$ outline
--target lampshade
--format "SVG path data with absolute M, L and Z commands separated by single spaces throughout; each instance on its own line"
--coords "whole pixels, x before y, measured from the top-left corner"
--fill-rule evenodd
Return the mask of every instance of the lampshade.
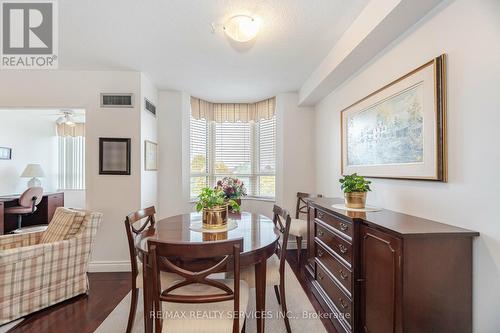
M 28 164 L 25 169 L 21 175 L 21 177 L 25 178 L 40 177 L 44 177 L 45 175 L 43 170 L 40 164 Z

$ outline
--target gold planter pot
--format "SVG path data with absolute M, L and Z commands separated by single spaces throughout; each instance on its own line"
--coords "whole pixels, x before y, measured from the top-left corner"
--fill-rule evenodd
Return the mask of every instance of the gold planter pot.
M 203 209 L 203 215 L 202 219 L 203 223 L 203 228 L 208 229 L 219 229 L 223 228 L 227 225 L 228 209 L 227 204 L 222 206 L 217 206 L 211 209 Z
M 367 192 L 352 192 L 348 193 L 344 193 L 346 207 L 351 208 L 357 209 L 361 209 L 365 208 L 366 202 L 366 198 Z

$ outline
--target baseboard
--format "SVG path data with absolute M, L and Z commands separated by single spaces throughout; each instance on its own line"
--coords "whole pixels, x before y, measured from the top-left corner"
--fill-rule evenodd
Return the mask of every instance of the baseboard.
M 130 261 L 126 260 L 127 261 L 96 261 L 90 262 L 89 267 L 89 272 L 130 272 L 131 268 Z

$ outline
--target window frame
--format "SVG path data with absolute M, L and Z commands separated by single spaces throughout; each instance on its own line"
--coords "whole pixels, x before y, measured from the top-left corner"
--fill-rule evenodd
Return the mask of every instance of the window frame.
M 191 125 L 194 118 L 190 114 L 189 129 L 189 199 L 192 201 L 196 199 L 196 195 L 193 196 L 191 184 L 192 179 L 196 177 L 205 177 L 207 186 L 214 187 L 217 180 L 223 177 L 228 176 L 239 178 L 249 178 L 252 184 L 246 184 L 248 189 L 253 191 L 242 199 L 269 201 L 275 202 L 276 196 L 277 185 L 276 183 L 277 175 L 277 118 L 275 114 L 272 119 L 274 122 L 274 131 L 273 135 L 274 139 L 274 172 L 264 172 L 260 171 L 260 135 L 258 122 L 250 121 L 250 148 L 251 174 L 245 174 L 241 173 L 233 174 L 215 173 L 214 167 L 216 160 L 215 154 L 216 148 L 216 121 L 205 120 L 206 138 L 206 173 L 192 173 L 192 138 Z M 260 192 L 260 177 L 270 176 L 274 177 L 274 196 L 255 195 Z

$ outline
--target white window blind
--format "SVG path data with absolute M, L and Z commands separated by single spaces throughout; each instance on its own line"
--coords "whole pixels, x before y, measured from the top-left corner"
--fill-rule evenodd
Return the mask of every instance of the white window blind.
M 190 183 L 191 193 L 199 194 L 202 188 L 208 186 L 208 133 L 207 129 L 208 123 L 205 119 L 195 119 L 191 117 L 190 122 L 190 172 L 191 176 Z
M 191 194 L 192 199 L 200 194 L 200 189 L 205 186 L 214 187 L 217 181 L 225 176 L 230 176 L 242 179 L 247 189 L 248 196 L 253 197 L 275 198 L 276 134 L 276 116 L 269 119 L 262 119 L 256 122 L 222 122 L 208 121 L 204 119 L 196 119 L 191 116 L 190 125 Z
M 59 172 L 58 183 L 59 190 L 85 190 L 85 137 L 81 136 L 58 136 L 58 168 Z

